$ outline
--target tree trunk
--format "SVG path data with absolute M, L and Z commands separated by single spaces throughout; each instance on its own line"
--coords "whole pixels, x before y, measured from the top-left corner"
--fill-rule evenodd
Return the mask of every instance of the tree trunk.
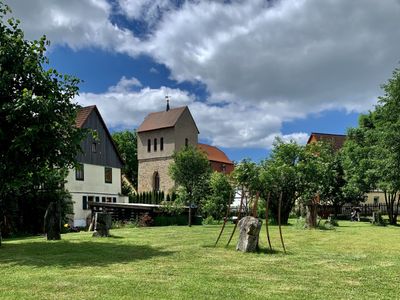
M 317 205 L 314 203 L 310 203 L 312 204 L 307 205 L 306 224 L 307 228 L 316 228 L 317 226 Z

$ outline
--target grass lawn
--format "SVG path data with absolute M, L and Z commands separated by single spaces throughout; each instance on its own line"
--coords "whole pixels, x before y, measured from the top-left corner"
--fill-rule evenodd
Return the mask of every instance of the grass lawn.
M 290 299 L 398 299 L 400 294 L 400 227 L 374 227 L 366 223 L 353 223 L 342 221 L 336 230 L 301 230 L 289 225 L 283 228 L 288 254 L 284 254 L 281 250 L 277 226 L 272 226 L 272 242 L 277 251 L 269 254 L 266 248 L 265 227 L 263 228 L 260 245 L 262 249 L 261 253 L 247 254 L 235 252 L 236 236 L 228 248 L 223 247 L 232 229 L 232 224 L 227 228 L 218 247 L 214 249 L 213 244 L 219 232 L 220 226 L 129 228 L 112 230 L 113 238 L 92 238 L 90 232 L 73 233 L 62 235 L 62 241 L 48 242 L 42 237 L 37 237 L 5 240 L 0 248 L 0 299 L 92 299 L 96 298 L 113 299 Z

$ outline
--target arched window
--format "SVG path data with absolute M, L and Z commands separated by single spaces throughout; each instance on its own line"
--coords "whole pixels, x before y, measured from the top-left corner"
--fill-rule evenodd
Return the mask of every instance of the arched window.
M 188 138 L 185 138 L 185 147 L 188 147 L 189 143 L 189 142 Z
M 160 151 L 163 151 L 164 149 L 164 140 L 162 136 L 160 139 Z
M 156 153 L 157 149 L 157 138 L 154 138 L 154 150 Z
M 151 152 L 151 139 L 148 139 L 147 147 L 147 151 L 150 152 Z
M 160 189 L 160 180 L 159 173 L 157 172 L 155 172 L 153 176 L 153 190 L 155 191 L 159 191 Z

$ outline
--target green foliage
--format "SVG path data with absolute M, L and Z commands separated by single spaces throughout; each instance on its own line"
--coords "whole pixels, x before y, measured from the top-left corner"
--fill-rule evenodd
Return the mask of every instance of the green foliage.
M 28 41 L 24 39 L 24 34 L 19 27 L 19 21 L 12 18 L 6 21 L 9 8 L 0 1 L 0 144 L 0 219 L 6 218 L 9 226 L 14 230 L 18 228 L 24 230 L 25 221 L 14 217 L 21 214 L 21 209 L 29 210 L 28 203 L 22 199 L 36 199 L 37 195 L 46 195 L 46 201 L 60 198 L 60 194 L 64 193 L 62 186 L 66 169 L 74 165 L 76 155 L 80 150 L 80 143 L 85 133 L 80 129 L 75 127 L 75 121 L 77 105 L 71 101 L 78 93 L 79 80 L 73 77 L 61 74 L 47 66 L 48 60 L 45 55 L 48 42 L 45 37 L 34 41 Z M 52 183 L 58 179 L 57 185 Z M 43 215 L 35 217 L 42 219 Z M 41 203 L 44 207 L 47 203 Z
M 120 154 L 125 162 L 125 164 L 122 171 L 126 176 L 133 184 L 137 189 L 138 172 L 137 149 L 137 136 L 136 131 L 125 130 L 120 132 L 114 132 L 112 135 L 113 140 L 115 143 Z
M 187 225 L 188 223 L 188 217 L 185 215 L 159 215 L 154 218 L 154 226 L 162 226 L 181 225 Z
M 206 198 L 202 200 L 201 205 L 201 212 L 207 216 L 210 216 L 214 219 L 219 220 L 223 218 L 226 213 L 227 206 L 233 203 L 235 191 L 230 183 L 228 178 L 225 174 L 217 172 L 213 172 L 210 178 L 210 194 Z
M 373 112 L 360 117 L 358 128 L 349 130 L 349 137 L 345 147 L 345 174 L 349 184 L 347 190 L 351 191 L 362 192 L 375 188 L 383 191 L 385 195 L 385 200 L 388 210 L 389 222 L 393 225 L 397 223 L 397 209 L 400 204 L 397 195 L 400 190 L 400 176 L 398 176 L 398 166 L 400 166 L 400 118 L 398 117 L 400 114 L 400 70 L 396 69 L 387 83 L 383 85 L 384 95 L 379 98 L 378 104 Z
M 299 196 L 299 191 L 301 190 L 300 177 L 299 161 L 302 155 L 304 148 L 293 141 L 285 142 L 279 138 L 275 140 L 274 145 L 269 158 L 261 162 L 260 169 L 260 174 L 261 196 L 265 201 L 270 195 L 270 204 L 269 208 L 272 214 L 274 220 L 278 220 L 278 206 L 280 194 L 282 193 L 282 206 L 281 219 L 283 224 L 287 224 L 290 212 Z
M 218 224 L 218 221 L 217 221 L 210 215 L 204 219 L 202 223 L 204 225 L 213 225 Z
M 191 146 L 189 146 L 173 154 L 173 163 L 170 165 L 169 170 L 171 177 L 177 184 L 185 189 L 187 196 L 185 200 L 189 203 L 199 204 L 201 199 L 202 199 L 207 195 L 209 187 L 208 188 L 208 183 L 211 173 L 211 168 L 206 155 L 201 151 Z

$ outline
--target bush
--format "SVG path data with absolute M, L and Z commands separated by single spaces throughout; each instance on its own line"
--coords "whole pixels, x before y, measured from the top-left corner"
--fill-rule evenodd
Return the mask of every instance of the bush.
M 205 225 L 212 225 L 216 224 L 216 222 L 212 216 L 209 216 L 203 220 L 202 224 Z
M 139 217 L 137 225 L 140 227 L 147 227 L 152 226 L 154 225 L 154 221 L 153 219 L 148 213 L 144 214 Z
M 154 225 L 157 226 L 161 226 L 180 225 L 188 225 L 188 217 L 184 215 L 159 215 L 161 216 L 156 216 L 154 219 Z

